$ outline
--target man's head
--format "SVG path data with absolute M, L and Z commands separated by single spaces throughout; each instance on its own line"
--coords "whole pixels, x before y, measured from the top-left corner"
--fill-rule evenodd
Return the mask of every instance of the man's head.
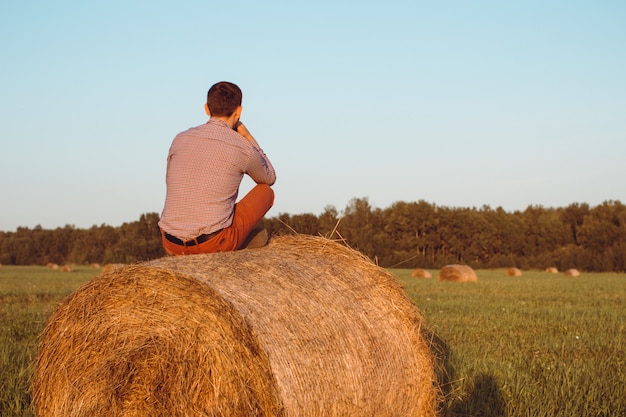
M 206 105 L 208 112 L 213 117 L 230 117 L 237 109 L 241 107 L 242 101 L 242 93 L 240 88 L 235 84 L 228 82 L 218 82 L 210 88 L 207 94 L 207 101 Z

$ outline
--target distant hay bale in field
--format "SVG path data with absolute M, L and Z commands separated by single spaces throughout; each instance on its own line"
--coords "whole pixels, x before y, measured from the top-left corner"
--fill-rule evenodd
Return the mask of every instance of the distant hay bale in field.
M 100 268 L 100 264 L 96 263 L 91 263 L 90 266 L 90 268 L 95 269 L 96 269 Z
M 411 276 L 415 278 L 432 278 L 432 274 L 428 271 L 423 269 L 418 268 L 414 270 L 413 269 Z
M 546 268 L 545 272 L 552 273 L 558 273 L 558 269 L 555 267 L 549 267 L 547 268 Z
M 576 269 L 569 269 L 564 272 L 564 275 L 569 276 L 576 277 L 580 276 L 580 272 Z
M 423 318 L 392 276 L 352 249 L 323 238 L 299 236 L 277 237 L 264 248 L 232 252 L 163 258 L 115 270 L 91 280 L 66 299 L 52 315 L 42 335 L 32 383 L 33 401 L 38 417 L 117 416 L 304 416 L 308 417 L 359 416 L 435 416 L 439 397 L 434 374 L 434 358 L 425 336 Z
M 122 268 L 126 266 L 126 264 L 121 264 L 119 263 L 113 264 L 110 263 L 103 266 L 101 273 L 102 275 L 112 271 L 116 269 Z
M 70 265 L 66 264 L 62 266 L 61 265 L 60 270 L 59 268 L 60 272 L 72 272 L 73 270 L 72 266 Z
M 55 270 L 59 269 L 59 265 L 54 263 L 47 263 L 47 268 Z
M 522 275 L 522 271 L 519 269 L 515 267 L 510 267 L 506 269 L 506 276 L 517 277 L 523 276 Z
M 438 274 L 438 281 L 466 282 L 477 282 L 478 278 L 474 270 L 470 267 L 466 265 L 460 265 L 455 264 L 451 265 L 448 265 L 441 268 Z

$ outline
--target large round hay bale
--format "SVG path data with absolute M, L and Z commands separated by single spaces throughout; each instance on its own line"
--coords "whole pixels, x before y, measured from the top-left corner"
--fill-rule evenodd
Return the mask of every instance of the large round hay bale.
M 545 272 L 552 273 L 558 273 L 558 268 L 554 267 L 549 267 L 547 268 L 546 268 Z
M 33 402 L 39 417 L 164 416 L 435 416 L 439 391 L 435 384 L 433 356 L 424 335 L 424 320 L 392 276 L 355 251 L 326 239 L 300 236 L 276 238 L 265 248 L 233 252 L 164 258 L 111 271 L 90 281 L 65 300 L 51 316 L 42 336 L 33 378 Z
M 522 275 L 522 271 L 519 269 L 515 267 L 510 267 L 506 269 L 506 276 L 517 277 L 523 276 Z
M 414 278 L 432 278 L 432 274 L 429 271 L 419 268 L 413 270 L 411 276 Z
M 576 277 L 580 276 L 580 274 L 579 270 L 575 269 L 567 269 L 564 273 L 564 275 L 569 276 Z
M 448 265 L 441 268 L 438 274 L 438 280 L 441 281 L 464 282 L 477 282 L 478 278 L 474 270 L 470 267 L 466 265 L 460 265 L 454 264 L 452 265 Z

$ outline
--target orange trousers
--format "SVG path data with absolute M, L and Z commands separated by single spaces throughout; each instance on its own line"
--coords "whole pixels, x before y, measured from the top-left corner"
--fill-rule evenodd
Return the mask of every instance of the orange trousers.
M 274 193 L 270 186 L 266 184 L 258 184 L 235 205 L 233 221 L 231 226 L 223 229 L 208 240 L 202 243 L 191 246 L 178 245 L 167 240 L 164 233 L 162 231 L 162 244 L 166 252 L 170 255 L 184 255 L 232 251 L 240 248 L 250 233 L 257 225 L 263 217 L 272 206 L 274 201 Z

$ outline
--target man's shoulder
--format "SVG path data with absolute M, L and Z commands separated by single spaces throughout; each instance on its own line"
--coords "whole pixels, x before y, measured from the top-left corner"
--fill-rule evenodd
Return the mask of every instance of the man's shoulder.
M 223 143 L 224 146 L 232 146 L 245 149 L 251 151 L 253 148 L 252 144 L 242 136 L 235 131 L 229 128 L 209 123 L 206 123 L 201 125 L 190 128 L 177 134 L 174 139 L 174 143 L 183 143 L 189 140 L 206 139 Z
M 177 137 L 192 136 L 200 136 L 204 134 L 209 131 L 210 131 L 210 127 L 207 123 L 192 127 L 180 132 L 175 136 Z

